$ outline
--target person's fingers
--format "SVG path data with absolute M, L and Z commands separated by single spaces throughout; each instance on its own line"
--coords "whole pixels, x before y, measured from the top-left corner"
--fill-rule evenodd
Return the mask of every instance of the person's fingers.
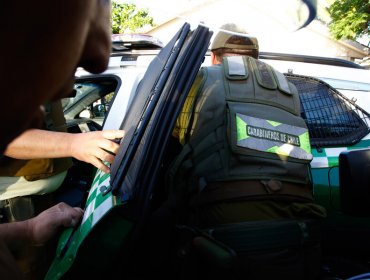
M 98 156 L 97 157 L 102 161 L 108 162 L 108 163 L 112 164 L 114 160 L 115 156 L 109 153 L 104 151 L 105 150 L 101 150 Z
M 64 226 L 67 227 L 75 226 L 80 220 L 83 214 L 83 210 L 81 208 L 77 207 L 72 207 L 67 204 L 63 202 L 61 202 L 54 206 L 55 207 L 59 208 L 56 212 L 55 222 Z M 50 208 L 51 209 L 54 207 Z
M 119 144 L 109 139 L 123 138 L 124 134 L 124 130 L 108 130 L 106 131 L 100 131 L 83 133 L 78 135 L 74 140 L 74 144 L 70 146 L 74 148 L 71 154 L 74 157 L 78 159 L 89 163 L 100 169 L 105 173 L 109 173 L 110 171 L 109 167 L 104 164 L 105 162 L 111 164 L 114 162 L 115 155 L 118 153 L 120 146 Z M 82 142 L 85 145 L 81 145 Z
M 91 156 L 95 157 L 99 160 L 104 162 L 113 163 L 115 156 L 110 152 L 104 149 L 97 149 Z M 90 160 L 94 160 L 93 158 Z
M 107 140 L 105 139 L 99 142 L 99 147 L 111 153 L 116 154 L 118 152 L 120 145 L 110 140 Z
M 63 202 L 60 203 L 56 205 L 59 209 L 58 217 L 56 217 L 56 222 L 66 227 L 72 227 L 78 224 L 82 217 L 84 212 L 81 208 L 77 207 L 72 207 L 68 205 Z
M 87 162 L 89 162 L 97 168 L 101 170 L 106 173 L 109 173 L 110 171 L 109 167 L 102 162 L 102 161 L 95 157 L 91 157 L 89 161 Z
M 103 133 L 102 134 L 104 138 L 110 139 L 123 138 L 124 136 L 124 131 L 122 130 L 105 130 L 101 132 Z
M 84 212 L 81 208 L 77 207 L 74 207 L 72 212 L 71 213 L 71 217 L 69 227 L 73 227 L 77 225 L 80 221 L 82 217 Z
M 74 208 L 70 206 L 63 202 L 62 202 L 42 212 L 37 216 L 31 219 L 27 220 L 27 224 L 29 229 L 30 235 L 30 244 L 37 245 L 41 245 L 45 243 L 61 229 L 61 227 L 69 227 L 76 226 L 80 221 L 83 215 L 84 211 L 80 208 Z
M 83 215 L 84 214 L 84 210 L 82 208 L 78 207 L 73 207 L 73 209 L 75 209 L 79 214 Z

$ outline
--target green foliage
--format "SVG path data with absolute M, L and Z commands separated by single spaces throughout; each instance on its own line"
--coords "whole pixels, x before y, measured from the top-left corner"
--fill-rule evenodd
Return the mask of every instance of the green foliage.
M 147 25 L 154 26 L 153 19 L 149 14 L 148 10 L 144 9 L 138 9 L 135 4 L 122 3 L 118 3 L 114 1 L 112 3 L 112 33 L 115 34 L 131 33 L 135 32 L 139 29 Z
M 332 35 L 337 39 L 345 38 L 353 40 L 360 37 L 364 35 L 370 35 L 370 4 L 369 0 L 335 0 L 332 4 L 328 9 L 330 15 L 332 20 L 329 24 L 329 28 Z

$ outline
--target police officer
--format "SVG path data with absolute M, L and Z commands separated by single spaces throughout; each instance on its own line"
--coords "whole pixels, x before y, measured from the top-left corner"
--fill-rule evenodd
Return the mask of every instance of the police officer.
M 312 189 L 309 174 L 309 165 L 312 158 L 307 127 L 300 115 L 300 103 L 296 88 L 280 73 L 267 64 L 258 59 L 258 42 L 255 37 L 247 35 L 243 28 L 234 24 L 224 24 L 216 35 L 211 45 L 211 59 L 213 66 L 201 68 L 178 119 L 174 134 L 183 146 L 181 153 L 175 160 L 169 173 L 170 198 L 174 200 L 173 205 L 182 205 L 181 221 L 211 234 L 210 240 L 227 247 L 237 255 L 236 261 L 226 270 L 205 264 L 203 256 L 191 263 L 195 263 L 198 275 L 220 278 L 224 277 L 223 272 L 231 279 L 242 277 L 249 279 L 316 279 L 319 274 L 320 264 L 320 228 L 319 221 L 326 216 L 325 209 L 313 202 Z M 192 258 L 202 251 L 193 249 Z

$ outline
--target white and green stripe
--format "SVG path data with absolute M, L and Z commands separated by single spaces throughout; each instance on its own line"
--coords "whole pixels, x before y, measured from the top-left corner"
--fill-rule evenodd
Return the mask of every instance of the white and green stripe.
M 91 230 L 99 220 L 115 206 L 118 205 L 118 201 L 114 195 L 110 192 L 104 195 L 99 189 L 103 187 L 106 188 L 110 188 L 110 175 L 98 170 L 96 174 L 91 188 L 89 194 L 86 204 L 84 216 L 80 228 L 81 236 L 82 240 Z
M 339 154 L 342 152 L 346 151 L 366 148 L 370 148 L 370 134 L 365 137 L 359 142 L 352 146 L 348 147 L 323 148 L 318 151 L 318 149 L 312 149 L 313 159 L 311 163 L 311 167 L 314 168 L 327 168 L 337 166 L 339 165 Z

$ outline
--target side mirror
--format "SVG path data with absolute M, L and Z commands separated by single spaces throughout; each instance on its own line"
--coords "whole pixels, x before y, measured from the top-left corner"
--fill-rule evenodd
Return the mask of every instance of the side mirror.
M 346 214 L 359 217 L 370 217 L 370 149 L 361 149 L 359 150 L 354 150 L 342 152 L 339 156 L 339 173 L 340 191 L 341 209 Z
M 105 117 L 106 111 L 106 109 L 104 105 L 102 104 L 98 104 L 93 107 L 93 113 L 94 117 Z

